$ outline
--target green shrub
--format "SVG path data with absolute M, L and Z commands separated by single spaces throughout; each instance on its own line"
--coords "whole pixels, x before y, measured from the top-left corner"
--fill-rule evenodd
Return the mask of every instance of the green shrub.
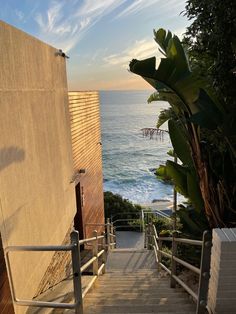
M 105 217 L 107 218 L 111 218 L 112 216 L 119 215 L 118 219 L 119 217 L 120 219 L 123 213 L 123 218 L 134 218 L 135 213 L 138 219 L 141 210 L 141 206 L 139 205 L 134 204 L 128 200 L 123 198 L 120 195 L 116 194 L 111 193 L 113 192 L 108 191 L 104 193 L 104 197 Z M 132 215 L 129 214 L 132 213 Z

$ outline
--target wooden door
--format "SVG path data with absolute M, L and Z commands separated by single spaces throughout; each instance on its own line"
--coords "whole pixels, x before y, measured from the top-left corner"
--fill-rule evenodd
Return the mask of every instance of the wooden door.
M 14 314 L 14 309 L 13 307 L 11 294 L 9 284 L 6 268 L 5 260 L 4 257 L 4 253 L 2 245 L 1 234 L 0 236 L 0 313 L 3 314 Z
M 77 211 L 74 220 L 74 228 L 79 231 L 79 238 L 81 239 L 85 238 L 84 237 L 83 223 L 82 212 L 83 203 L 82 196 L 81 186 L 79 182 L 76 186 L 75 190 L 76 196 Z

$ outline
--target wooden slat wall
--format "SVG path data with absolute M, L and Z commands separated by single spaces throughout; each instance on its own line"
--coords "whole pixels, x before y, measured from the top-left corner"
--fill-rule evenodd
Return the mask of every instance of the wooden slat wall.
M 99 95 L 97 91 L 89 91 L 87 92 L 69 92 L 69 106 L 71 126 L 72 148 L 75 174 L 80 169 L 84 169 L 86 170 L 85 174 L 80 174 L 77 178 L 77 182 L 80 182 L 82 188 L 84 193 L 84 205 L 82 209 L 82 216 L 85 236 L 90 236 L 92 231 L 91 228 L 85 227 L 85 223 L 104 223 L 103 185 L 102 166 L 101 134 L 100 123 Z
M 2 246 L 1 234 L 0 236 L 0 313 L 3 314 L 14 314 L 14 309 L 13 307 L 11 294 L 9 285 L 7 272 L 5 263 L 3 247 Z

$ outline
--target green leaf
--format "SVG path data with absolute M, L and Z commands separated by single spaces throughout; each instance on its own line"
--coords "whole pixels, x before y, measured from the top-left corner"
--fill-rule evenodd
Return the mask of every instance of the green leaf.
M 222 124 L 222 113 L 218 108 L 217 106 L 206 92 L 202 89 L 200 89 L 198 100 L 197 99 L 196 103 L 200 111 L 192 116 L 190 117 L 190 121 L 202 127 L 210 130 L 214 130 Z
M 189 172 L 188 171 L 187 178 L 187 185 L 189 198 L 198 212 L 200 213 L 203 210 L 204 206 L 204 205 L 201 193 L 199 186 L 199 183 L 196 174 Z
M 169 41 L 172 37 L 172 34 L 169 30 L 166 36 L 166 31 L 163 29 L 161 28 L 156 31 L 154 29 L 154 39 L 162 49 L 165 52 L 167 48 Z
M 170 119 L 176 118 L 176 116 L 172 108 L 167 108 L 169 109 L 165 109 L 161 111 L 158 117 L 157 126 L 157 128 L 160 128 L 164 123 Z
M 204 229 L 204 228 L 198 225 L 198 223 L 193 220 L 191 216 L 191 212 L 189 211 L 184 207 L 182 208 L 180 208 L 177 213 L 180 218 L 180 220 L 183 220 L 188 227 L 189 230 L 191 230 L 191 234 L 202 234 L 202 232 Z
M 160 165 L 156 170 L 155 174 L 157 177 L 157 178 L 162 180 L 167 181 L 170 183 L 172 183 L 171 180 L 171 178 L 169 177 L 167 173 L 166 166 L 164 165 Z
M 166 170 L 167 176 L 171 177 L 176 187 L 176 190 L 180 193 L 186 197 L 188 197 L 187 178 L 187 169 L 180 165 L 172 161 L 168 160 L 166 163 Z
M 156 62 L 156 58 L 154 57 L 153 57 L 140 61 L 133 59 L 130 63 L 130 68 L 131 72 L 135 73 L 142 76 L 149 78 L 151 78 L 154 76 L 156 69 L 155 70 Z
M 173 149 L 172 149 L 168 151 L 167 154 L 172 157 L 175 157 L 175 154 Z
M 172 144 L 172 145 L 177 156 L 183 163 L 191 167 L 193 167 L 193 162 L 192 160 L 190 147 L 188 143 L 187 134 L 186 136 L 181 126 L 176 123 L 178 122 L 171 120 L 168 121 L 169 132 Z

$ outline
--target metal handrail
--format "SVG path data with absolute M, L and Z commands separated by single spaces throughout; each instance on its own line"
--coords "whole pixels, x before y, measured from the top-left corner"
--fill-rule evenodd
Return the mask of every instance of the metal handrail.
M 174 233 L 173 237 L 159 237 L 156 230 L 155 225 L 149 224 L 147 229 L 149 233 L 147 236 L 148 242 L 148 247 L 154 249 L 156 259 L 159 269 L 161 268 L 165 270 L 171 277 L 171 287 L 174 288 L 176 282 L 182 286 L 193 298 L 197 303 L 196 314 L 205 313 L 207 296 L 207 291 L 209 276 L 210 258 L 211 238 L 209 232 L 204 232 L 202 240 L 197 240 L 181 238 L 177 238 Z M 186 245 L 196 245 L 202 247 L 201 263 L 201 267 L 198 268 L 191 264 L 181 259 L 176 256 L 177 252 L 177 244 L 179 243 Z M 184 282 L 176 275 L 176 263 L 178 263 L 199 275 L 199 284 L 198 295 Z M 162 250 L 162 241 L 172 241 L 172 254 L 167 253 Z M 162 255 L 163 255 L 171 259 L 171 270 L 166 267 L 162 262 Z
M 161 216 L 163 218 L 167 218 L 165 219 L 171 220 L 170 216 L 161 210 L 156 209 L 148 210 L 142 209 L 143 214 L 156 214 L 157 216 Z
M 75 314 L 83 314 L 83 299 L 87 292 L 92 286 L 96 279 L 100 274 L 104 272 L 105 264 L 105 257 L 104 257 L 106 248 L 108 250 L 117 244 L 113 241 L 108 241 L 110 237 L 114 238 L 112 233 L 115 229 L 111 228 L 111 233 L 108 227 L 108 236 L 103 235 L 99 236 L 97 235 L 97 231 L 94 231 L 94 236 L 91 238 L 79 240 L 79 235 L 78 231 L 71 231 L 71 245 L 34 246 L 10 246 L 5 249 L 6 264 L 9 276 L 9 282 L 12 295 L 13 302 L 18 305 L 25 306 L 29 306 L 53 308 L 71 309 L 75 309 Z M 10 252 L 16 252 L 19 251 L 31 252 L 48 251 L 71 251 L 72 258 L 73 280 L 74 295 L 75 301 L 74 303 L 66 303 L 48 302 L 32 300 L 19 300 L 16 296 L 11 268 L 10 260 L 9 256 Z M 80 253 L 80 245 L 93 242 L 93 256 L 82 266 L 80 266 L 81 262 Z M 93 272 L 94 276 L 83 293 L 82 291 L 81 273 L 91 265 L 93 265 Z M 98 252 L 98 240 L 103 239 L 103 249 Z M 98 269 L 98 259 L 103 255 L 103 260 L 102 265 Z M 107 226 L 111 225 L 108 222 Z
M 86 244 L 90 242 L 96 241 L 98 239 L 102 239 L 105 237 L 103 236 L 98 236 L 97 238 L 95 237 L 84 239 L 83 239 L 79 241 L 79 245 Z

